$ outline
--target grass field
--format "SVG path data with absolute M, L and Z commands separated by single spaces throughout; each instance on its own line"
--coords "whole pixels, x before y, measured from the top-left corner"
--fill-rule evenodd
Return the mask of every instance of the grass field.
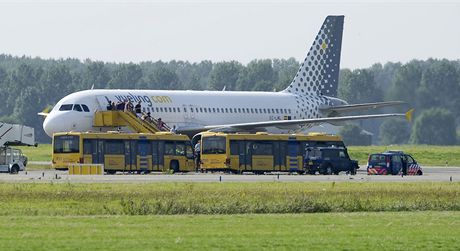
M 136 215 L 212 214 L 289 213 L 350 212 L 401 211 L 460 211 L 460 183 L 329 183 L 281 183 L 176 183 L 82 184 L 61 183 L 57 184 L 26 184 L 4 183 L 0 185 L 0 216 L 40 216 Z
M 410 154 L 423 166 L 445 166 L 447 161 L 447 166 L 460 166 L 460 146 L 439 146 L 417 145 L 397 145 L 393 146 L 349 146 L 349 153 L 353 159 L 359 160 L 360 164 L 366 164 L 369 153 L 375 153 L 382 152 L 386 150 L 402 150 Z M 30 161 L 51 161 L 51 153 L 52 149 L 50 144 L 43 144 L 36 147 L 20 147 L 24 153 L 28 157 Z M 43 169 L 43 167 L 38 166 L 37 168 Z
M 0 250 L 155 250 L 159 249 L 174 250 L 262 250 L 383 250 L 458 250 L 460 241 L 460 183 L 309 183 L 275 183 L 154 183 L 106 184 L 0 183 Z
M 420 145 L 396 145 L 392 146 L 349 146 L 349 153 L 352 158 L 359 160 L 359 164 L 366 164 L 369 153 L 375 153 L 382 152 L 388 150 L 402 150 L 408 153 L 415 158 L 417 162 L 423 166 L 460 166 L 460 146 L 442 146 Z
M 128 216 L 40 216 L 30 217 L 0 216 L 0 250 L 160 250 L 275 250 L 457 250 L 460 245 L 460 212 L 379 212 L 375 213 L 337 213 L 303 214 L 223 215 Z

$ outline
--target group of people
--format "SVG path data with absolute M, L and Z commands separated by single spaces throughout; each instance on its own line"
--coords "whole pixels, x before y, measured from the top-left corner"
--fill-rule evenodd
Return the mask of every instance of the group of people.
M 135 113 L 139 118 L 141 116 L 142 110 L 141 101 L 137 101 L 139 102 L 134 106 L 133 102 L 132 101 L 128 99 L 129 100 L 119 101 L 116 103 L 112 101 L 108 100 L 107 110 L 109 111 L 112 110 L 117 110 L 122 111 Z
M 134 106 L 131 100 L 127 99 L 127 100 L 115 102 L 108 100 L 107 111 L 115 110 L 135 113 L 138 118 L 149 123 L 155 123 L 155 120 L 151 117 L 151 113 L 150 112 L 144 113 L 146 112 L 142 112 L 142 108 L 141 101 L 138 101 L 136 105 Z M 166 130 L 167 128 L 166 124 L 163 122 L 161 118 L 158 118 L 157 122 L 156 120 L 156 125 L 159 130 L 162 131 Z M 176 133 L 177 130 L 175 125 L 173 125 L 169 132 Z

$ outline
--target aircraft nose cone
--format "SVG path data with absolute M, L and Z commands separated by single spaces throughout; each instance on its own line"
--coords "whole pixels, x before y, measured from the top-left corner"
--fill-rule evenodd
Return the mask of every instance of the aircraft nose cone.
M 43 128 L 46 134 L 51 137 L 53 136 L 53 133 L 57 132 L 56 128 L 54 127 L 57 126 L 53 123 L 52 119 L 53 120 L 52 116 L 48 115 L 45 119 L 43 123 Z

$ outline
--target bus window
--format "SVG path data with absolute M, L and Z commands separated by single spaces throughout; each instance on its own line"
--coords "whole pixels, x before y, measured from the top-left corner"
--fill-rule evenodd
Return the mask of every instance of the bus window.
M 273 151 L 273 144 L 270 142 L 254 142 L 253 147 L 253 152 L 251 152 L 255 155 L 272 155 Z
M 165 142 L 165 150 L 164 154 L 167 155 L 173 155 L 175 154 L 174 143 L 175 142 Z
M 83 140 L 83 153 L 86 154 L 92 154 L 92 147 L 91 140 L 87 139 Z
M 186 145 L 186 157 L 190 159 L 193 159 L 194 157 L 194 153 L 192 147 L 188 142 Z
M 209 137 L 206 137 L 202 139 L 202 146 L 201 144 L 202 150 L 202 154 L 222 154 L 226 153 L 226 141 L 225 137 L 217 136 L 213 136 Z
M 124 145 L 122 140 L 106 140 L 105 143 L 105 153 L 108 154 L 124 154 Z
M 184 142 L 177 142 L 176 144 L 175 155 L 180 156 L 184 156 L 185 154 L 185 146 Z
M 238 141 L 232 141 L 234 140 L 230 141 L 230 154 L 233 155 L 237 155 L 239 154 L 238 149 Z
M 54 153 L 79 153 L 79 136 L 72 136 L 64 135 L 62 136 L 56 136 L 54 139 Z

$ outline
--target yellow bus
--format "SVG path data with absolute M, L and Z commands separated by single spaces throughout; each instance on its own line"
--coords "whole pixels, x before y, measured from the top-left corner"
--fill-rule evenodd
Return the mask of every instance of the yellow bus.
M 328 146 L 345 147 L 341 137 L 337 135 L 333 135 L 322 133 L 298 134 L 269 134 L 265 133 L 247 134 L 233 134 L 214 132 L 205 132 L 201 134 L 201 169 L 204 171 L 210 170 L 219 171 L 229 171 L 238 173 L 245 172 L 251 172 L 258 173 L 283 171 L 304 173 L 303 161 L 306 149 L 310 147 L 321 147 Z
M 52 160 L 53 168 L 58 169 L 67 169 L 69 163 L 94 164 L 103 164 L 107 173 L 112 174 L 118 171 L 134 172 L 167 171 L 191 171 L 195 170 L 194 157 L 189 137 L 185 135 L 172 134 L 168 132 L 161 132 L 153 134 L 135 133 L 125 133 L 113 132 L 105 133 L 83 132 L 67 132 L 53 134 L 53 149 Z

